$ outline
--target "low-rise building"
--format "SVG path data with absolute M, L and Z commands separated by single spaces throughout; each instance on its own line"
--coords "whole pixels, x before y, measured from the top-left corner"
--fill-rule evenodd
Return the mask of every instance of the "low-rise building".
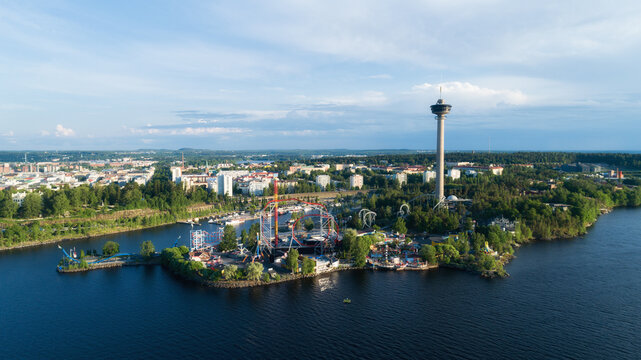
M 450 168 L 452 169 L 448 169 L 447 176 L 453 179 L 460 179 L 461 172 L 460 169 L 456 168 Z
M 330 183 L 331 179 L 329 175 L 318 175 L 316 178 L 316 184 L 323 188 L 324 190 Z
M 432 171 L 428 170 L 423 172 L 423 180 L 424 182 L 428 182 L 435 179 L 436 177 L 436 171 Z
M 350 188 L 356 188 L 361 189 L 363 186 L 363 176 L 358 174 L 353 174 L 355 175 L 351 175 L 349 179 L 350 183 Z

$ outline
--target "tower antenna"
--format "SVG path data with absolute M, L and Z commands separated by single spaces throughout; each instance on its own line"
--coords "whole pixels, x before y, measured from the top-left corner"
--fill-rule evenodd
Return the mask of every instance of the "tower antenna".
M 440 86 L 439 89 L 440 92 L 439 97 L 440 98 L 442 99 L 442 86 Z

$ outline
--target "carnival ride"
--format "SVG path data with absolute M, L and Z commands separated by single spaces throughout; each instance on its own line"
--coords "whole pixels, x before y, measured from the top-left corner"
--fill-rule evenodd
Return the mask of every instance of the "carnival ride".
M 223 236 L 223 227 L 211 232 L 203 230 L 190 230 L 190 251 L 198 250 L 211 249 L 219 245 L 222 240 Z
M 334 217 L 323 204 L 305 201 L 295 198 L 289 198 L 285 199 L 274 199 L 268 202 L 259 214 L 260 224 L 260 231 L 258 235 L 256 254 L 258 256 L 268 256 L 273 259 L 277 251 L 285 252 L 293 248 L 302 249 L 310 249 L 319 254 L 324 254 L 333 251 L 334 246 L 339 239 L 339 227 Z M 308 208 L 310 213 L 304 215 L 299 218 L 293 223 L 290 236 L 280 237 L 278 231 L 278 206 L 281 204 L 292 203 L 290 202 L 302 203 Z M 311 219 L 314 224 L 313 228 L 307 231 L 303 239 L 304 231 L 297 229 L 299 224 L 302 219 Z
M 365 228 L 370 228 L 374 225 L 377 213 L 368 209 L 364 208 L 359 211 L 358 215 L 362 223 Z
M 408 204 L 407 203 L 403 203 L 400 207 L 398 212 L 397 213 L 398 217 L 406 218 L 410 213 L 410 208 Z
M 96 259 L 92 261 L 87 261 L 87 265 L 93 265 L 101 263 L 114 258 L 123 257 L 130 257 L 135 256 L 138 254 L 124 253 L 118 253 L 104 258 Z M 69 251 L 72 252 L 73 256 L 68 253 L 65 249 L 58 245 L 58 247 L 69 261 L 74 262 L 79 264 L 81 261 L 77 257 L 75 249 Z

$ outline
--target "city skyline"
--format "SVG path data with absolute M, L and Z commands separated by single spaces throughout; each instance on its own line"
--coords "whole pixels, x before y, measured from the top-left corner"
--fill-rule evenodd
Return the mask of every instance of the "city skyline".
M 446 150 L 640 150 L 635 136 L 641 132 L 638 117 L 640 100 L 636 59 L 641 51 L 641 30 L 637 24 L 641 5 L 630 1 L 615 7 L 606 2 L 516 4 L 508 1 L 490 0 L 471 4 L 455 1 L 405 2 L 401 5 L 380 1 L 298 3 L 289 1 L 210 4 L 203 2 L 157 2 L 152 6 L 117 1 L 102 5 L 67 2 L 7 2 L 0 5 L 0 148 L 4 150 L 127 150 L 147 148 L 197 148 L 223 150 L 288 149 L 436 149 L 436 122 L 429 111 L 443 86 L 443 98 L 454 107 L 447 129 Z

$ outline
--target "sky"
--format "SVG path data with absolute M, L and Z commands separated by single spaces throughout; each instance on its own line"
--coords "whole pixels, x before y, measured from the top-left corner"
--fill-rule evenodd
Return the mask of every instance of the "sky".
M 111 150 L 199 148 L 221 150 L 296 149 L 435 149 L 437 124 L 428 108 L 441 96 L 454 107 L 446 121 L 445 150 L 641 150 L 641 1 L 404 0 L 238 1 L 12 1 L 0 0 L 0 150 Z

